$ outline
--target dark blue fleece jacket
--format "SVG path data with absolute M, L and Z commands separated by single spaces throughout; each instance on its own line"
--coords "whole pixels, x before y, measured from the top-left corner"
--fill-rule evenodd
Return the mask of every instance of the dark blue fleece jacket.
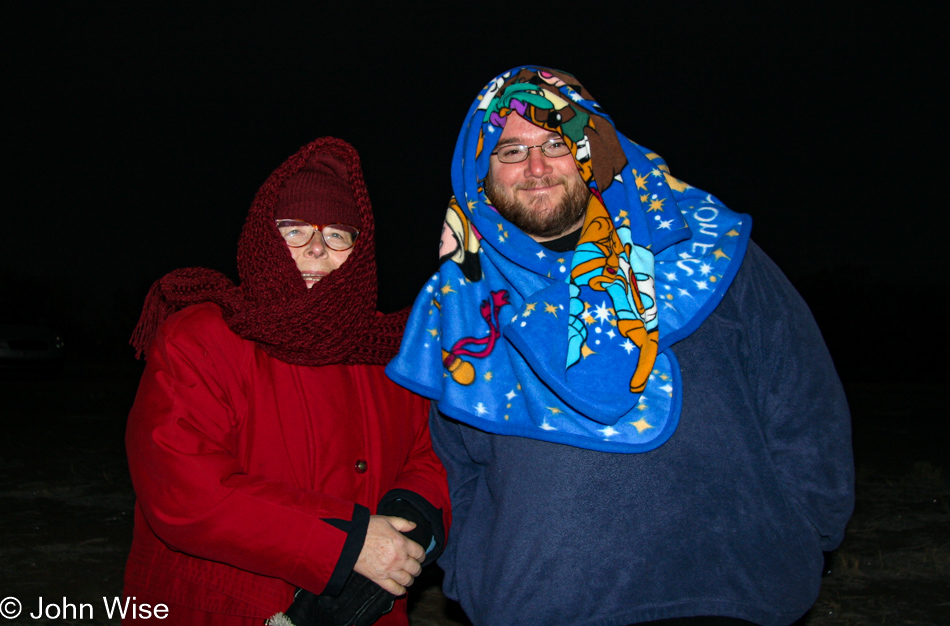
M 730 616 L 769 626 L 789 625 L 807 611 L 818 595 L 823 552 L 839 545 L 853 507 L 853 468 L 848 407 L 834 366 L 807 306 L 772 261 L 751 243 L 742 266 L 721 304 L 693 334 L 673 347 L 683 374 L 683 410 L 678 428 L 667 444 L 644 454 L 611 454 L 518 437 L 489 434 L 433 413 L 431 424 L 434 445 L 449 473 L 454 522 L 441 565 L 446 572 L 444 592 L 459 601 L 475 625 L 605 626 L 692 615 Z

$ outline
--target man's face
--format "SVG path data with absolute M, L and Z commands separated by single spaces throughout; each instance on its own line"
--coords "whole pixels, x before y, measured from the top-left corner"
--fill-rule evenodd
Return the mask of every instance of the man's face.
M 485 181 L 486 194 L 500 214 L 537 241 L 547 241 L 571 232 L 582 225 L 590 193 L 589 189 L 580 176 L 571 154 L 555 158 L 545 157 L 539 148 L 533 148 L 525 161 L 509 164 L 499 162 L 497 156 L 491 156 L 489 173 Z M 508 115 L 505 128 L 495 150 L 507 144 L 538 145 L 552 138 L 560 138 L 558 134 L 532 124 L 516 113 Z
M 334 270 L 339 268 L 350 255 L 355 248 L 351 248 L 341 251 L 334 250 L 326 246 L 321 233 L 315 231 L 309 243 L 301 247 L 287 247 L 291 254 L 306 284 L 308 289 Z

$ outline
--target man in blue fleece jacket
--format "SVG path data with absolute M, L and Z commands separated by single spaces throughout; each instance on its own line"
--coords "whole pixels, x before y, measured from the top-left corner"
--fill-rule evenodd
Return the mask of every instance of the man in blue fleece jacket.
M 443 229 L 440 268 L 417 298 L 399 354 L 386 370 L 395 381 L 436 401 L 430 422 L 434 446 L 448 471 L 454 515 L 453 530 L 442 558 L 446 594 L 459 601 L 475 625 L 757 624 L 779 626 L 796 622 L 817 598 L 825 552 L 839 545 L 854 504 L 849 412 L 834 366 L 808 308 L 776 266 L 749 238 L 751 218 L 728 209 L 714 197 L 672 177 L 663 159 L 617 132 L 611 119 L 572 75 L 546 68 L 521 66 L 492 79 L 473 103 L 457 144 L 452 173 L 454 192 Z

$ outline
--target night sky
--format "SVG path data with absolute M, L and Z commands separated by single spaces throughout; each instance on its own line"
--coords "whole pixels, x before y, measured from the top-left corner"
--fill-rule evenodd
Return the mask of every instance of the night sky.
M 359 150 L 377 219 L 382 309 L 407 306 L 435 266 L 441 219 L 450 194 L 450 163 L 456 137 L 471 100 L 491 77 L 518 64 L 538 63 L 574 73 L 613 118 L 622 134 L 664 156 L 673 174 L 754 218 L 753 237 L 792 278 L 822 274 L 837 282 L 855 274 L 923 284 L 938 277 L 948 220 L 943 205 L 943 93 L 947 76 L 946 31 L 938 4 L 898 9 L 890 3 L 764 3 L 750 12 L 731 2 L 623 3 L 619 14 L 604 12 L 604 5 L 533 3 L 488 5 L 449 3 L 439 12 L 347 10 L 316 2 L 308 9 L 202 7 L 153 3 L 16 3 L 2 5 L 5 224 L 0 233 L 0 281 L 74 294 L 77 315 L 93 315 L 122 289 L 138 298 L 152 281 L 176 267 L 202 265 L 234 274 L 236 240 L 254 193 L 272 170 L 303 144 L 326 134 L 345 138 Z M 899 293 L 881 294 L 880 310 L 897 317 L 907 312 Z

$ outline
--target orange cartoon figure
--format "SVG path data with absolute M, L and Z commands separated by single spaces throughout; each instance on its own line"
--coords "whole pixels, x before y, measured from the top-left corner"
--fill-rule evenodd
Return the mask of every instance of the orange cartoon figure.
M 572 300 L 577 302 L 581 287 L 586 286 L 593 290 L 607 292 L 617 317 L 617 330 L 640 349 L 637 367 L 631 379 L 630 388 L 633 393 L 643 392 L 657 354 L 658 346 L 657 311 L 652 268 L 646 267 L 652 257 L 647 250 L 642 256 L 637 254 L 639 246 L 622 243 L 617 230 L 613 225 L 600 197 L 595 193 L 591 198 L 585 222 L 575 254 L 575 261 L 571 276 Z M 580 316 L 583 312 L 583 305 L 572 305 L 571 313 L 568 366 L 577 362 L 581 354 L 581 347 L 586 337 L 586 327 Z M 641 268 L 632 267 L 631 263 L 645 266 Z

